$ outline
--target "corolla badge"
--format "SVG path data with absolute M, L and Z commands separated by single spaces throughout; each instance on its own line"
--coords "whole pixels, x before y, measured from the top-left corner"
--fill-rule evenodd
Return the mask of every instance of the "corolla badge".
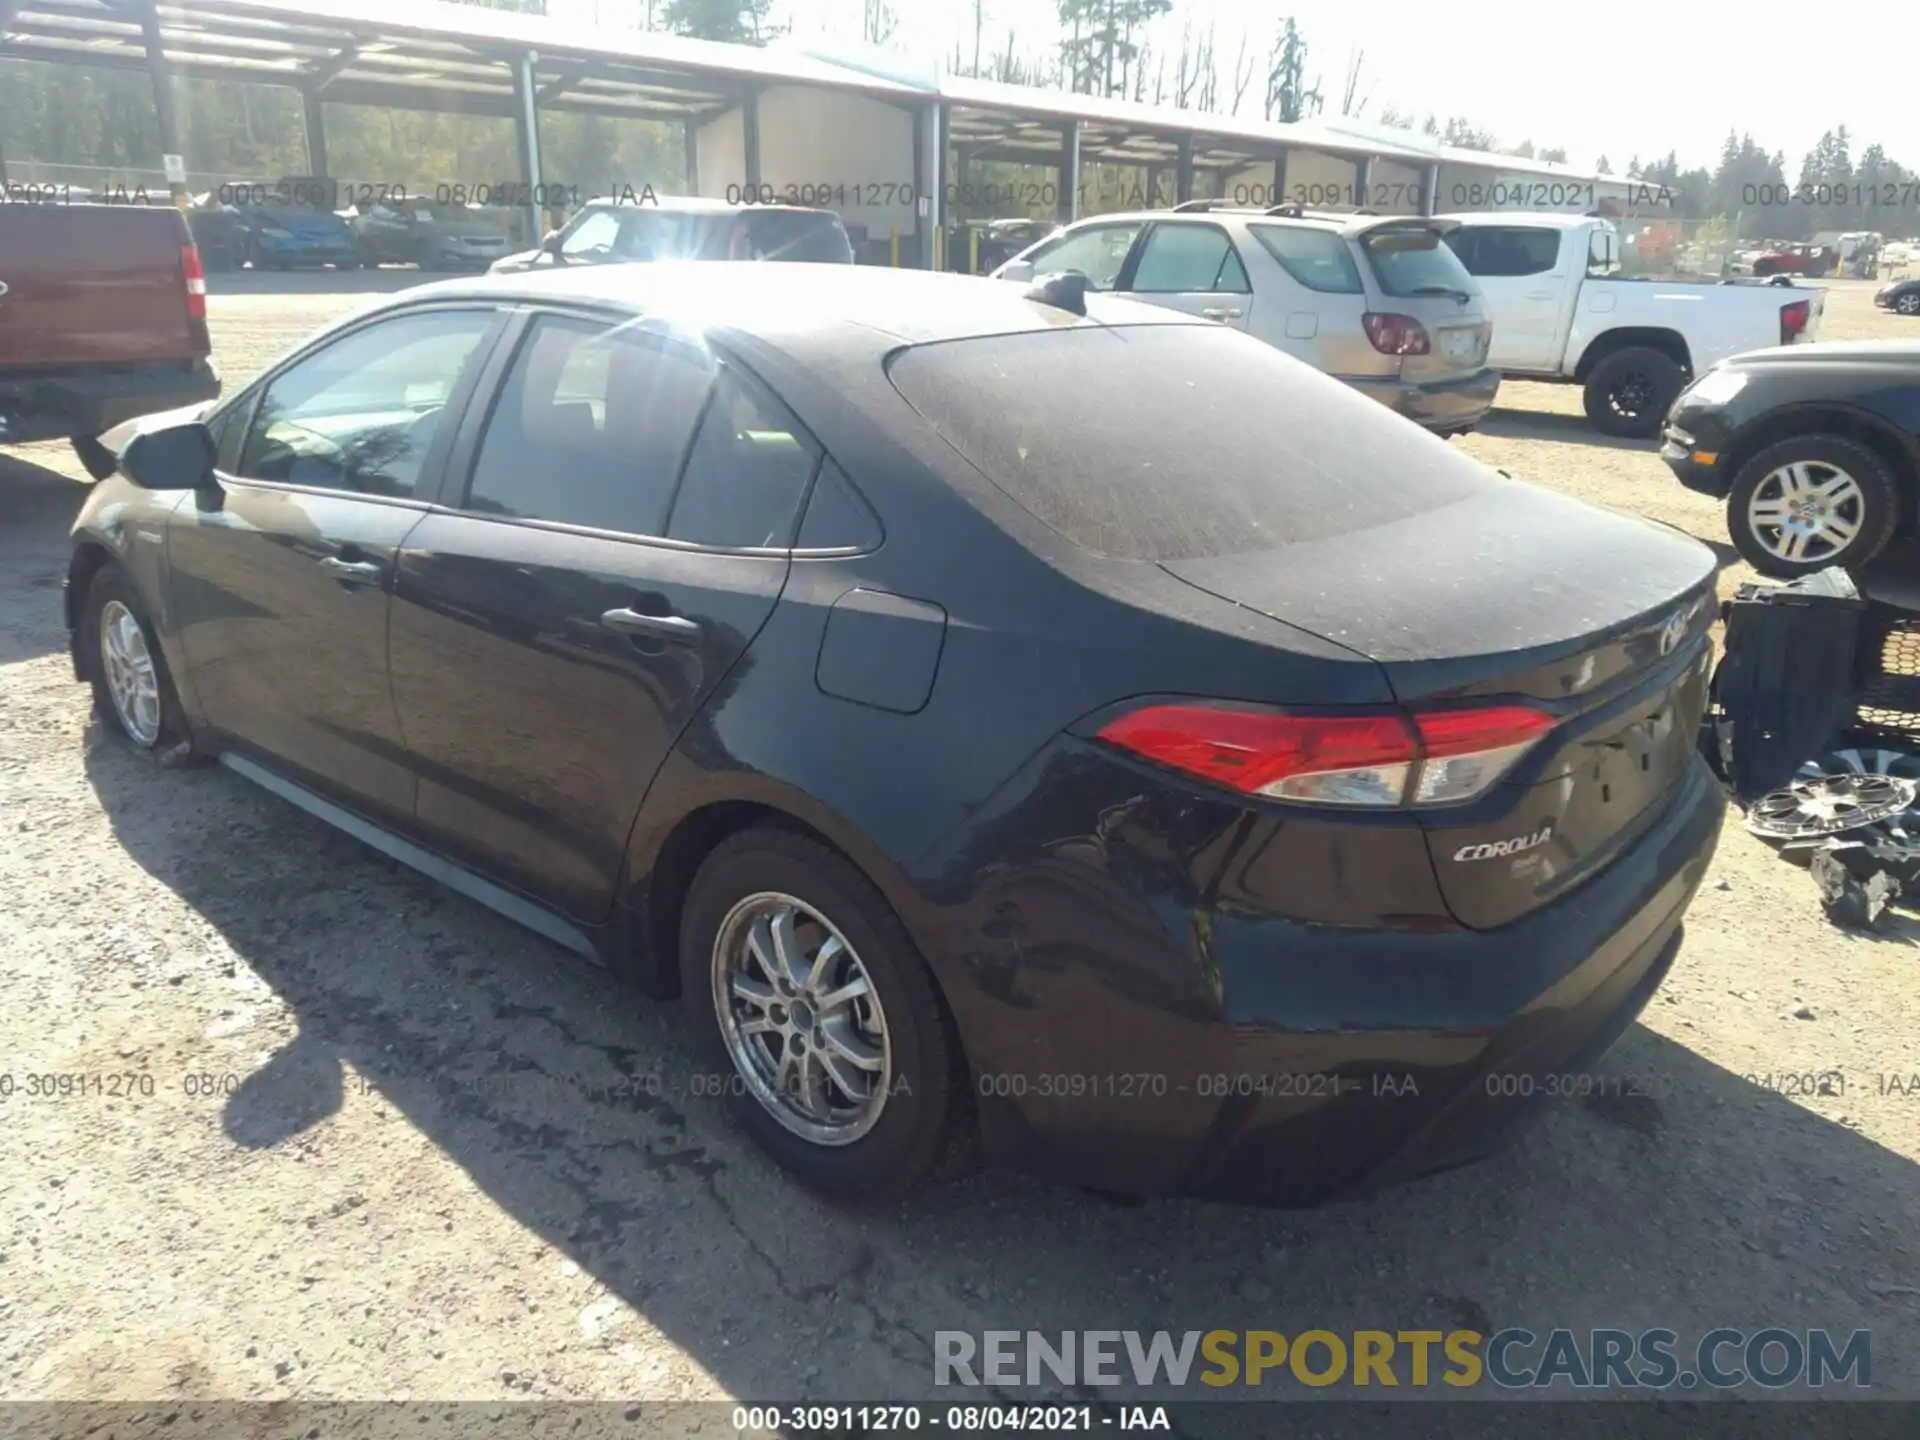
M 1465 845 L 1455 852 L 1451 859 L 1460 862 L 1469 862 L 1510 856 L 1534 849 L 1545 844 L 1551 837 L 1553 827 L 1549 823 L 1531 835 L 1523 835 L 1500 841 Z

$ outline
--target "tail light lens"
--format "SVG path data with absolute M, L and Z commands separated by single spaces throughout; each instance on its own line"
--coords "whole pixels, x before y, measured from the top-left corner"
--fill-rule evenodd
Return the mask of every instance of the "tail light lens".
M 1430 354 L 1431 342 L 1427 330 L 1413 317 L 1399 314 L 1368 312 L 1362 318 L 1368 338 L 1376 350 L 1389 355 L 1408 356 Z
M 1554 725 L 1552 716 L 1523 706 L 1504 706 L 1399 714 L 1291 714 L 1228 704 L 1182 703 L 1146 706 L 1116 718 L 1101 729 L 1098 738 L 1138 757 L 1249 795 L 1327 805 L 1384 808 L 1443 805 L 1477 798 L 1507 773 Z
M 1803 337 L 1809 323 L 1811 314 L 1811 302 L 1803 299 L 1783 306 L 1780 311 L 1780 344 L 1785 345 L 1793 343 Z
M 205 273 L 197 246 L 189 244 L 181 247 L 180 260 L 187 301 L 188 319 L 203 322 L 207 319 Z

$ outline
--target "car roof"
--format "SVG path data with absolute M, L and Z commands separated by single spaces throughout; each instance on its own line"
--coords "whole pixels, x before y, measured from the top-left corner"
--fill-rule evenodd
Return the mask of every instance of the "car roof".
M 1088 294 L 1086 316 L 1029 297 L 1018 283 L 945 273 L 860 265 L 706 261 L 662 261 L 578 266 L 442 281 L 399 292 L 382 309 L 430 299 L 477 298 L 585 305 L 671 319 L 706 332 L 725 330 L 747 335 L 793 356 L 872 356 L 876 362 L 898 346 L 1079 326 L 1186 325 L 1212 329 L 1213 322 L 1160 307 L 1100 294 Z
M 1203 223 L 1224 218 L 1252 222 L 1303 226 L 1346 235 L 1360 235 L 1374 229 L 1397 224 L 1440 222 L 1447 225 L 1449 218 L 1412 215 L 1384 215 L 1306 209 L 1292 206 L 1264 207 L 1217 204 L 1207 208 L 1182 211 L 1175 209 L 1138 210 L 1084 217 L 1074 225 L 1114 221 L 1135 222 Z
M 779 204 L 748 204 L 711 197 L 654 195 L 649 197 L 615 196 L 596 197 L 584 203 L 580 209 L 655 210 L 680 213 L 767 212 L 808 214 L 834 216 L 836 212 L 820 207 Z

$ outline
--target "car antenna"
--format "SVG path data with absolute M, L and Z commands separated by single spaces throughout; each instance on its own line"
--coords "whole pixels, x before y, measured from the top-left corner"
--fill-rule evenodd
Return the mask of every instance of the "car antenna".
M 1024 293 L 1025 298 L 1083 316 L 1087 314 L 1085 296 L 1089 286 L 1089 278 L 1079 271 L 1063 271 L 1048 274 L 1037 279 Z

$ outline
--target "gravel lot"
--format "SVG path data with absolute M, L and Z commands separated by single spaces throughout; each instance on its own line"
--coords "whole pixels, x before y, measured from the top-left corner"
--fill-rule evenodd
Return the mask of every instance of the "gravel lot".
M 1522 1145 L 1481 1166 L 1364 1202 L 1298 1214 L 1165 1201 L 1130 1207 L 1004 1175 L 976 1173 L 892 1213 L 841 1213 L 798 1192 L 686 1087 L 680 1014 L 633 997 L 540 939 L 391 863 L 222 770 L 162 771 L 107 739 L 70 674 L 58 606 L 67 528 L 83 494 L 71 455 L 52 445 L 0 453 L 0 1067 L 16 1084 L 0 1105 L 0 1397 L 15 1399 L 833 1399 L 927 1397 L 935 1329 L 1671 1327 L 1688 1340 L 1716 1326 L 1872 1329 L 1875 1390 L 1920 1397 L 1920 1100 L 1881 1094 L 1875 1076 L 1920 1072 L 1920 925 L 1861 939 L 1826 924 L 1807 876 L 1729 828 L 1670 983 L 1605 1064 L 1609 1075 L 1646 1078 L 1661 1098 L 1565 1105 Z M 1672 522 L 1715 544 L 1740 579 L 1716 504 L 1678 488 L 1648 445 L 1607 441 L 1586 430 L 1574 389 L 1513 384 L 1484 433 L 1456 443 L 1521 477 Z M 323 320 L 412 274 L 217 278 L 211 318 L 222 370 L 235 385 Z M 1909 335 L 1920 327 L 1873 311 L 1865 283 L 1832 285 L 1823 336 Z M 29 1098 L 26 1075 L 80 1072 L 144 1075 L 131 1094 Z M 1749 1078 L 1838 1069 L 1849 1093 L 1788 1098 Z M 660 1095 L 607 1097 L 570 1086 L 658 1076 Z

